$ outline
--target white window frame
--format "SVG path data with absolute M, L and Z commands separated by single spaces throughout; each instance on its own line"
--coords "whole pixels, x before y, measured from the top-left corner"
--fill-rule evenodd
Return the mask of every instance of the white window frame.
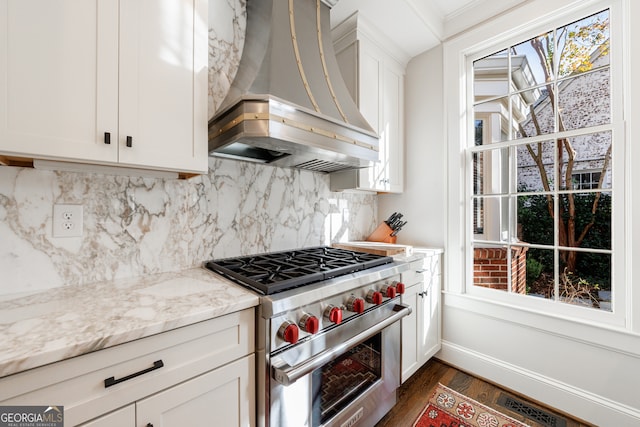
M 629 217 L 625 177 L 629 174 L 629 160 L 624 156 L 628 143 L 624 118 L 624 108 L 628 103 L 623 90 L 624 78 L 629 78 L 627 59 L 624 54 L 628 47 L 624 35 L 628 34 L 628 23 L 625 18 L 629 0 L 596 0 L 576 1 L 536 0 L 475 28 L 445 43 L 443 53 L 447 118 L 448 157 L 447 246 L 448 255 L 446 265 L 448 302 L 466 309 L 514 318 L 525 312 L 597 326 L 630 329 L 631 305 L 627 303 L 631 290 L 630 274 L 627 270 L 629 242 L 625 234 L 625 218 Z M 616 188 L 612 221 L 612 249 L 614 254 L 612 268 L 612 289 L 614 298 L 610 312 L 473 286 L 473 251 L 470 243 L 473 235 L 472 187 L 467 168 L 471 161 L 471 154 L 467 149 L 473 142 L 474 117 L 473 112 L 473 74 L 471 70 L 474 61 L 544 32 L 583 18 L 607 8 L 610 9 L 610 30 L 612 45 L 610 62 L 612 129 L 614 136 L 614 151 L 612 161 L 613 182 Z

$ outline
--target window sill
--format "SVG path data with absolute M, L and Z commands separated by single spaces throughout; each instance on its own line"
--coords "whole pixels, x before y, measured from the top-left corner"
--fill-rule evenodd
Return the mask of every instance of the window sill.
M 443 291 L 442 305 L 444 310 L 451 308 L 459 309 L 489 318 L 518 325 L 523 327 L 540 331 L 580 343 L 584 343 L 620 353 L 637 357 L 640 346 L 640 334 L 625 328 L 624 324 L 613 323 L 612 313 L 593 313 L 599 315 L 609 315 L 608 323 L 597 323 L 593 320 L 569 316 L 564 313 L 555 312 L 521 304 L 515 306 L 513 302 L 497 301 L 480 295 L 462 294 Z M 523 299 L 516 296 L 516 300 Z M 594 318 L 601 316 L 590 316 Z M 621 319 L 616 319 L 619 323 Z M 590 310 L 577 308 L 581 310 Z

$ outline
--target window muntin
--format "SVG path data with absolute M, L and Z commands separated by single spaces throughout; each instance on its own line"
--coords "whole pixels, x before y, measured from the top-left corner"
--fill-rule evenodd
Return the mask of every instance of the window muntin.
M 482 235 L 474 232 L 471 242 L 474 258 L 473 286 L 539 297 L 555 301 L 611 311 L 611 268 L 613 255 L 611 237 L 611 208 L 615 189 L 612 181 L 611 158 L 614 147 L 611 115 L 609 9 L 560 26 L 473 62 L 473 112 L 476 119 L 489 116 L 484 122 L 483 141 L 471 148 L 470 163 L 475 172 L 472 199 L 474 224 L 485 224 Z M 590 188 L 575 185 L 576 174 L 588 170 L 599 178 L 595 187 L 591 178 Z M 490 274 L 478 268 L 484 254 L 501 267 Z M 496 284 L 488 280 L 493 274 Z M 506 280 L 507 286 L 496 285 Z
M 483 190 L 484 186 L 483 178 L 484 174 L 484 157 L 482 152 L 477 153 L 473 153 L 473 194 L 481 194 Z M 473 227 L 473 233 L 476 235 L 482 235 L 484 232 L 484 204 L 482 199 L 476 198 L 475 197 L 473 207 L 473 216 L 474 220 Z M 474 125 L 474 142 L 476 146 L 482 145 L 484 138 L 485 121 L 477 118 Z

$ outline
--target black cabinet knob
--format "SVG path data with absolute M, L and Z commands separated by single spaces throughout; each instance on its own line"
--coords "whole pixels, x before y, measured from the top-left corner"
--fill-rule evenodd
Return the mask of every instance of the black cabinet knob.
M 111 136 L 110 132 L 105 132 L 104 135 L 104 143 L 107 144 L 111 144 Z
M 149 423 L 145 426 L 148 427 L 154 427 L 153 424 Z
M 127 136 L 126 139 L 126 146 L 128 147 L 132 147 L 132 136 Z

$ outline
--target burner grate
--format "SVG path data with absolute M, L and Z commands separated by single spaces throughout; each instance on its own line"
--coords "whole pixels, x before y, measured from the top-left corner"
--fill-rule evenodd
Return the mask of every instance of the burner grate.
M 227 277 L 232 280 L 265 294 L 270 294 L 362 270 L 391 262 L 393 258 L 373 254 L 363 253 L 338 248 L 322 247 L 317 247 L 297 250 L 278 252 L 208 261 L 206 267 Z

